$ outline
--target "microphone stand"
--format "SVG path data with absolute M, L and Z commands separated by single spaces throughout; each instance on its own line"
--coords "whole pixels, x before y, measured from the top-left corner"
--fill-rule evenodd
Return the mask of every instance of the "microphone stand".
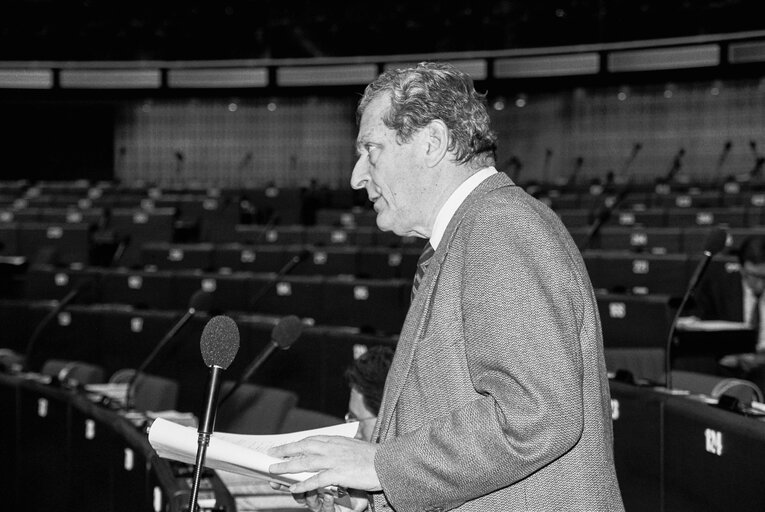
M 705 250 L 703 254 L 703 259 L 691 279 L 690 284 L 684 295 L 671 324 L 669 334 L 666 342 L 665 355 L 665 386 L 670 393 L 673 389 L 671 369 L 671 352 L 679 319 L 687 303 L 695 289 L 702 275 L 704 274 L 714 255 L 711 251 Z
M 135 387 L 140 374 L 144 372 L 150 363 L 154 361 L 159 352 L 169 343 L 194 315 L 196 313 L 196 309 L 192 307 L 187 310 L 178 322 L 171 328 L 154 348 L 150 354 L 144 359 L 139 367 L 135 371 L 128 382 L 125 400 L 125 407 L 129 410 L 133 409 L 134 403 Z
M 198 435 L 198 447 L 195 462 L 195 469 L 193 474 L 192 487 L 189 501 L 188 512 L 196 512 L 201 473 L 206 456 L 206 452 L 213 431 L 217 409 L 217 402 L 222 376 L 223 368 L 213 364 L 211 369 L 206 392 L 205 391 L 206 400 L 203 411 L 204 415 L 200 424 Z
M 249 303 L 252 310 L 255 306 L 276 283 L 281 278 L 288 274 L 296 266 L 306 258 L 311 252 L 304 250 L 292 257 L 252 298 Z

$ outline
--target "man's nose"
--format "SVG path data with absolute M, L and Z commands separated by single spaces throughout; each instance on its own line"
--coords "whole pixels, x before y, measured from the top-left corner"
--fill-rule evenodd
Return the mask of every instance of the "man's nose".
M 363 157 L 358 159 L 355 165 L 352 173 L 351 178 L 350 184 L 353 189 L 359 189 L 364 188 L 369 180 L 369 175 L 367 171 L 365 163 Z

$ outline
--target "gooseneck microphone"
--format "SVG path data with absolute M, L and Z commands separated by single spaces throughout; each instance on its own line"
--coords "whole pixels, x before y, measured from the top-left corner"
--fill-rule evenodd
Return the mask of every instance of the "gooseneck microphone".
M 299 318 L 294 315 L 290 315 L 281 319 L 272 330 L 270 342 L 264 347 L 250 364 L 249 364 L 240 377 L 219 402 L 219 408 L 244 383 L 249 380 L 256 370 L 261 366 L 274 350 L 278 348 L 284 350 L 289 349 L 302 333 L 303 325 Z
M 702 257 L 697 266 L 690 280 L 684 295 L 671 324 L 666 344 L 665 355 L 665 382 L 667 390 L 672 390 L 671 359 L 671 350 L 674 343 L 675 333 L 679 319 L 685 307 L 688 300 L 695 290 L 713 257 L 725 248 L 727 239 L 727 231 L 721 228 L 715 228 L 709 232 L 705 241 Z
M 265 295 L 277 282 L 280 279 L 291 272 L 297 265 L 309 257 L 312 253 L 309 249 L 304 249 L 292 257 L 277 273 L 272 276 L 254 296 L 250 299 L 249 304 L 250 309 L 254 311 L 256 306 Z
M 96 284 L 95 278 L 90 277 L 82 281 L 73 288 L 63 297 L 58 302 L 55 306 L 40 322 L 35 328 L 27 344 L 23 364 L 23 371 L 29 371 L 30 360 L 39 339 L 45 329 L 56 316 L 60 313 L 72 302 L 85 291 L 95 288 Z
M 208 321 L 203 330 L 200 343 L 201 354 L 205 365 L 211 368 L 205 393 L 205 399 L 198 429 L 198 442 L 192 486 L 188 510 L 192 512 L 196 512 L 197 501 L 200 477 L 211 435 L 213 433 L 217 408 L 217 401 L 223 370 L 227 369 L 233 361 L 239 349 L 240 337 L 237 325 L 230 317 L 220 315 L 214 317 Z
M 190 320 L 194 316 L 196 312 L 207 312 L 210 308 L 212 304 L 212 295 L 206 291 L 198 290 L 192 296 L 189 302 L 189 306 L 182 316 L 156 345 L 152 351 L 142 362 L 133 374 L 128 383 L 126 392 L 125 405 L 127 409 L 133 409 L 134 405 L 134 397 L 136 384 L 139 377 L 151 363 L 155 361 L 158 355 Z

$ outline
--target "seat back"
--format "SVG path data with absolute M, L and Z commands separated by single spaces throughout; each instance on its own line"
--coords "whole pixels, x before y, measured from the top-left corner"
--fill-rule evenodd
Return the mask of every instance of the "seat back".
M 99 366 L 79 361 L 60 360 L 56 359 L 50 359 L 44 363 L 40 373 L 59 379 L 61 381 L 70 380 L 75 381 L 83 385 L 87 384 L 104 383 L 104 370 Z
M 293 408 L 297 403 L 298 398 L 296 393 L 283 389 L 259 386 L 252 384 L 244 384 L 220 406 L 217 414 L 215 430 L 225 432 L 244 434 L 275 434 L 281 432 L 282 426 L 289 410 Z M 224 397 L 235 383 L 226 380 L 221 387 L 220 396 Z
M 133 400 L 134 409 L 141 411 L 154 411 L 173 410 L 177 408 L 177 402 L 179 386 L 177 382 L 171 379 L 150 374 L 142 373 L 136 380 L 134 385 Z M 120 384 L 118 383 L 128 384 L 133 377 L 135 370 L 126 368 L 117 371 L 109 379 L 110 383 Z

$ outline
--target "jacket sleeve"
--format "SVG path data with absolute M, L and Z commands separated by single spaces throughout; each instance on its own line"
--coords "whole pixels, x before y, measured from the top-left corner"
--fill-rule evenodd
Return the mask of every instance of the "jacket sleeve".
M 452 509 L 465 502 L 520 481 L 568 452 L 580 439 L 583 428 L 583 370 L 581 340 L 583 326 L 583 296 L 591 293 L 581 260 L 561 225 L 549 217 L 555 215 L 524 204 L 520 210 L 497 203 L 460 227 L 468 236 L 461 282 L 462 332 L 454 335 L 463 338 L 468 371 L 478 398 L 413 431 L 383 442 L 374 461 L 386 497 L 397 512 Z

